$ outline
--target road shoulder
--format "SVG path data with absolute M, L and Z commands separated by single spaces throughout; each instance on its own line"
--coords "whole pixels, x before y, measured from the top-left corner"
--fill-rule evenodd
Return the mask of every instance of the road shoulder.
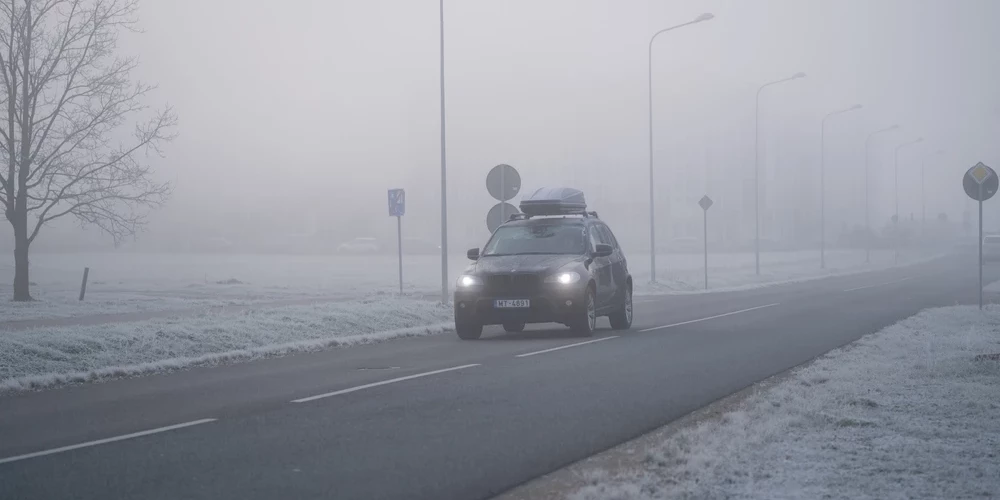
M 642 437 L 528 483 L 498 497 L 505 500 L 535 498 L 620 499 L 679 497 L 774 498 L 794 496 L 841 498 L 883 498 L 900 494 L 912 498 L 953 498 L 990 495 L 1000 486 L 1000 465 L 996 451 L 1000 446 L 1000 424 L 992 417 L 1000 407 L 994 400 L 996 383 L 1000 378 L 1000 307 L 990 306 L 984 313 L 969 305 L 928 310 L 721 400 Z

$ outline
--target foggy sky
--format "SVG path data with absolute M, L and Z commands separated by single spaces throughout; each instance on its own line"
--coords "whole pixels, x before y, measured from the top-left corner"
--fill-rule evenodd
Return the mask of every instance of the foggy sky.
M 695 201 L 703 195 L 730 199 L 723 182 L 734 186 L 753 176 L 754 96 L 759 85 L 803 70 L 809 77 L 765 90 L 761 100 L 761 146 L 768 207 L 780 215 L 818 211 L 820 118 L 829 112 L 862 102 L 865 109 L 831 119 L 827 132 L 827 224 L 860 224 L 865 136 L 895 122 L 903 129 L 880 138 L 872 156 L 873 219 L 881 226 L 892 211 L 892 147 L 921 135 L 927 141 L 900 156 L 900 213 L 919 212 L 919 169 L 922 156 L 940 148 L 948 151 L 927 164 L 928 213 L 946 212 L 956 221 L 967 204 L 960 188 L 961 173 L 980 159 L 1000 169 L 1000 98 L 996 90 L 1000 75 L 999 2 L 988 0 L 682 0 L 445 0 L 445 22 L 450 246 L 461 249 L 483 243 L 486 211 L 494 204 L 483 183 L 489 167 L 507 162 L 520 170 L 524 191 L 543 185 L 571 185 L 585 190 L 594 207 L 633 245 L 648 245 L 647 47 L 651 33 L 711 11 L 717 19 L 661 35 L 653 47 L 655 171 L 661 238 L 684 235 L 701 219 Z M 238 219 L 263 235 L 321 231 L 340 237 L 392 234 L 395 226 L 386 214 L 385 189 L 403 186 L 408 193 L 407 235 L 439 239 L 438 1 L 434 0 L 145 0 L 140 10 L 142 33 L 123 36 L 121 52 L 142 57 L 136 78 L 160 85 L 148 104 L 173 104 L 180 118 L 179 137 L 165 147 L 167 158 L 154 160 L 159 176 L 174 182 L 175 196 L 138 239 L 148 247 L 190 235 L 223 234 Z M 94 233 L 62 228 L 38 239 L 75 238 L 112 244 Z M 718 216 L 736 221 L 739 207 L 722 204 Z

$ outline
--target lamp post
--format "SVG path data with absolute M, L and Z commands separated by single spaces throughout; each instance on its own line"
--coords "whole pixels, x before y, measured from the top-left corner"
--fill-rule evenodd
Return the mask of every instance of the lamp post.
M 675 29 L 713 19 L 714 15 L 710 13 L 703 13 L 691 21 L 660 30 L 651 36 L 648 51 L 648 95 L 649 129 L 649 182 L 650 242 L 651 282 L 656 283 L 656 265 L 655 260 L 656 254 L 654 198 L 655 193 L 654 182 L 654 172 L 653 168 L 654 162 L 653 139 L 653 108 L 652 97 L 653 93 L 652 78 L 652 51 L 653 43 L 659 35 Z
M 827 120 L 834 116 L 862 109 L 862 104 L 857 104 L 852 107 L 832 112 L 826 115 L 821 122 L 821 157 L 820 180 L 820 225 L 821 239 L 820 243 L 821 257 L 821 269 L 825 269 L 825 238 L 826 234 L 825 229 L 825 132 Z
M 938 155 L 943 154 L 946 150 L 940 149 L 925 156 L 921 165 L 921 210 L 922 214 L 921 225 L 921 234 L 922 238 L 926 238 L 926 208 L 925 185 L 925 169 L 927 160 L 932 157 Z
M 923 142 L 923 138 L 921 137 L 912 141 L 898 145 L 894 151 L 894 196 L 895 200 L 894 221 L 894 264 L 898 264 L 899 236 L 899 218 L 898 177 L 898 155 L 900 150 L 908 146 L 917 144 Z
M 755 178 L 754 176 L 755 188 L 755 264 L 756 274 L 760 276 L 760 225 L 759 180 L 759 103 L 761 92 L 767 87 L 790 81 L 797 79 L 806 77 L 806 73 L 800 72 L 789 77 L 782 79 L 769 82 L 762 85 L 758 88 L 756 95 L 755 120 Z
M 870 142 L 876 135 L 887 132 L 897 130 L 901 127 L 897 124 L 881 129 L 875 131 L 868 135 L 865 144 L 865 216 L 866 238 L 866 263 L 870 263 L 871 244 L 872 234 L 870 223 L 870 206 L 869 202 L 870 184 L 870 170 L 869 165 L 870 161 Z
M 441 292 L 441 304 L 448 304 L 448 292 L 449 288 L 448 277 L 447 202 L 446 157 L 445 86 L 444 35 L 444 0 L 440 0 L 439 4 L 440 48 L 440 163 L 441 197 L 441 268 L 442 277 Z

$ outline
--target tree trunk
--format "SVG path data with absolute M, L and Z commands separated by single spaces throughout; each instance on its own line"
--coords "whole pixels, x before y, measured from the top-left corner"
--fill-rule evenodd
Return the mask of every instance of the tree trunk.
M 30 243 L 28 239 L 27 212 L 15 209 L 13 215 L 12 226 L 13 224 L 15 239 L 15 248 L 14 252 L 15 262 L 14 293 L 14 301 L 31 301 L 29 274 L 29 247 Z

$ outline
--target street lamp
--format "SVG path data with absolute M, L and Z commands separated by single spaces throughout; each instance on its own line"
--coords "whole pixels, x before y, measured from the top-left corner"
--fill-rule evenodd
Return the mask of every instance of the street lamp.
M 440 0 L 439 4 L 440 48 L 440 142 L 440 159 L 441 201 L 441 264 L 442 281 L 441 290 L 441 304 L 448 304 L 448 291 L 449 287 L 448 278 L 447 204 L 446 157 L 445 95 L 444 36 L 444 0 Z
M 925 186 L 925 170 L 927 159 L 931 158 L 931 157 L 945 153 L 946 150 L 940 149 L 925 156 L 921 165 L 921 208 L 922 212 L 921 233 L 922 237 L 926 238 L 926 209 Z
M 770 86 L 806 77 L 805 72 L 799 72 L 789 77 L 782 79 L 769 82 L 760 86 L 756 94 L 755 125 L 755 229 L 755 262 L 756 274 L 760 275 L 760 236 L 759 171 L 759 101 L 761 92 L 766 88 Z
M 870 151 L 870 143 L 874 136 L 883 133 L 897 130 L 901 127 L 897 124 L 881 129 L 875 131 L 868 135 L 865 142 L 865 216 L 866 238 L 866 263 L 870 263 L 871 243 L 871 239 L 872 233 L 870 223 L 869 194 L 870 190 L 869 170 Z
M 920 137 L 912 141 L 898 145 L 894 151 L 894 192 L 895 204 L 894 227 L 894 264 L 898 264 L 899 226 L 899 218 L 898 177 L 898 154 L 900 150 L 908 146 L 917 144 L 923 142 L 923 138 Z
M 825 269 L 825 168 L 825 135 L 826 123 L 828 119 L 834 116 L 862 109 L 862 104 L 857 104 L 852 107 L 832 112 L 826 115 L 821 122 L 821 158 L 820 181 L 820 199 L 821 209 L 820 213 L 821 249 L 821 269 Z
M 654 198 L 653 145 L 653 114 L 652 93 L 653 89 L 652 84 L 652 51 L 653 43 L 660 34 L 679 28 L 713 19 L 714 15 L 710 13 L 703 13 L 691 21 L 663 29 L 653 34 L 650 39 L 648 53 L 648 73 L 649 125 L 649 199 L 650 221 L 650 242 L 651 278 L 651 282 L 656 283 L 656 269 L 655 258 L 656 254 L 655 233 Z

